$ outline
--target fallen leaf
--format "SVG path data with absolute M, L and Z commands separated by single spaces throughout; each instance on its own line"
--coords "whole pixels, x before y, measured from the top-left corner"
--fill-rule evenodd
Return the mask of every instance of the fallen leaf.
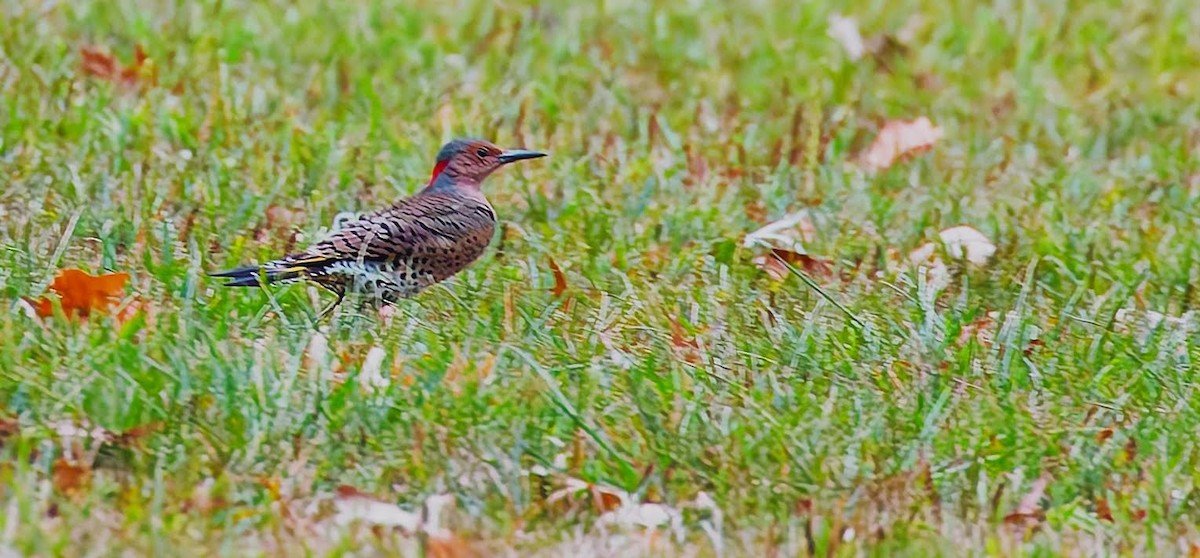
M 54 463 L 52 467 L 52 476 L 54 487 L 63 492 L 68 494 L 76 492 L 82 488 L 88 481 L 91 475 L 91 468 L 81 463 L 63 458 L 59 458 Z
M 551 292 L 556 297 L 560 297 L 564 294 L 568 287 L 565 275 L 554 259 L 548 256 L 547 258 L 554 278 L 554 285 Z
M 857 22 L 854 18 L 835 13 L 829 17 L 827 34 L 843 47 L 851 61 L 857 61 L 861 59 L 866 51 L 864 40 L 860 32 Z
M 155 80 L 152 64 L 149 63 L 149 58 L 141 45 L 136 45 L 134 55 L 134 61 L 130 66 L 122 67 L 111 54 L 105 52 L 97 47 L 91 46 L 81 47 L 82 69 L 85 74 L 131 87 L 144 83 L 152 84 Z
M 948 228 L 939 233 L 939 237 L 946 248 L 948 255 L 957 259 L 964 259 L 976 265 L 985 265 L 996 250 L 996 246 L 982 233 L 969 226 L 962 225 Z
M 781 280 L 787 277 L 789 272 L 784 262 L 800 268 L 810 275 L 820 279 L 829 279 L 833 274 L 832 262 L 826 259 L 809 255 L 805 246 L 816 239 L 816 228 L 807 210 L 802 210 L 785 216 L 745 236 L 743 243 L 744 247 L 757 247 L 770 249 L 771 253 L 753 258 L 752 262 L 774 279 Z
M 861 164 L 870 171 L 880 171 L 891 167 L 898 159 L 928 150 L 943 137 L 944 133 L 940 127 L 934 126 L 926 116 L 909 121 L 897 120 L 888 121 L 880 131 L 872 144 L 861 156 Z
M 813 242 L 816 238 L 816 227 L 807 210 L 802 210 L 787 215 L 745 236 L 742 244 L 746 247 L 762 247 L 799 253 L 806 253 L 805 244 Z
M 88 317 L 92 311 L 108 309 L 119 298 L 129 277 L 128 273 L 118 273 L 94 276 L 76 269 L 67 269 L 59 272 L 49 289 L 58 295 L 63 313 L 69 317 Z M 53 302 L 48 298 L 44 297 L 33 303 L 38 317 L 48 317 L 53 315 Z
M 813 257 L 806 254 L 774 250 L 771 255 L 758 256 L 753 259 L 753 263 L 775 280 L 781 280 L 791 274 L 784 262 L 801 269 L 814 278 L 826 280 L 833 276 L 833 270 L 832 263 L 826 259 Z
M 580 502 L 590 501 L 597 511 L 604 512 L 614 510 L 628 503 L 632 498 L 627 492 L 611 487 L 592 483 L 573 477 L 565 477 L 563 481 L 564 487 L 551 493 L 545 500 L 545 504 L 551 504 L 561 501 L 571 507 Z
M 985 264 L 995 252 L 996 248 L 983 234 L 968 226 L 955 226 L 939 232 L 939 239 L 946 249 L 947 255 L 959 259 L 964 259 L 979 266 Z M 927 283 L 937 291 L 948 285 L 951 277 L 949 268 L 937 254 L 937 246 L 930 242 L 922 245 L 908 254 L 908 260 L 911 265 L 926 268 Z
M 1115 521 L 1107 499 L 1101 498 L 1095 502 L 1096 516 L 1105 521 L 1111 522 Z

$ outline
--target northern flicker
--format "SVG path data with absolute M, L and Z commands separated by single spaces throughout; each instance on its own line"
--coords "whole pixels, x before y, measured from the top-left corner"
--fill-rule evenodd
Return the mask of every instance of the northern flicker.
M 496 214 L 480 189 L 484 179 L 501 167 L 516 161 L 544 157 L 544 153 L 520 149 L 504 150 L 483 140 L 457 139 L 444 145 L 438 154 L 429 182 L 414 195 L 400 200 L 388 207 L 351 220 L 325 238 L 301 252 L 258 265 L 250 265 L 210 274 L 230 279 L 225 285 L 241 287 L 306 280 L 311 281 L 335 293 L 338 299 L 320 315 L 326 316 L 351 292 L 382 303 L 392 303 L 415 294 L 461 271 L 482 255 L 491 240 L 496 222 Z

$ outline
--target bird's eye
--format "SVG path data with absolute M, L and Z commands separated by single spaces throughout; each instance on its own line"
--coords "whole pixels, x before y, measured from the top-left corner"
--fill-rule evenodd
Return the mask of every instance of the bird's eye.
M 477 150 L 477 155 L 481 158 L 486 158 L 490 153 L 488 149 L 484 147 L 482 147 Z

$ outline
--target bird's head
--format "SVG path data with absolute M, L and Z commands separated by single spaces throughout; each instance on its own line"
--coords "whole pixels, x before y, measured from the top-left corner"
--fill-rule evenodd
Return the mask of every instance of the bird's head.
M 435 188 L 440 185 L 479 186 L 483 180 L 497 169 L 510 163 L 522 160 L 544 157 L 545 153 L 520 149 L 502 149 L 487 141 L 471 139 L 456 139 L 441 147 L 427 188 Z

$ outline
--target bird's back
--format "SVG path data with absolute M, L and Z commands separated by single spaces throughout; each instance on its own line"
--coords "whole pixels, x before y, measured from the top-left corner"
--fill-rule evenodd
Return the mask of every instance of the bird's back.
M 446 191 L 424 191 L 382 210 L 367 214 L 347 223 L 324 240 L 299 253 L 283 259 L 285 266 L 306 266 L 308 277 L 337 290 L 364 291 L 381 295 L 387 299 L 409 296 L 462 270 L 481 256 L 492 239 L 496 221 L 495 213 L 481 193 L 457 190 Z

